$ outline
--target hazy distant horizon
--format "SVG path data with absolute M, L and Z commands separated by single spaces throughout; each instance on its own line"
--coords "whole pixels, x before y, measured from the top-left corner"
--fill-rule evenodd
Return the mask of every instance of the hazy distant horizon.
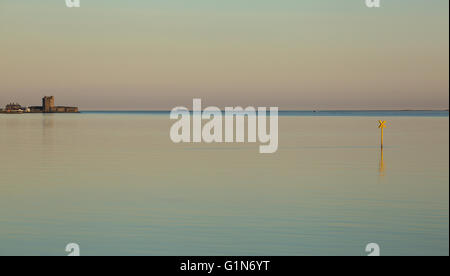
M 437 109 L 279 109 L 280 112 L 299 111 L 299 112 L 306 111 L 304 112 L 313 111 L 321 112 L 336 111 L 349 111 L 356 112 L 360 111 L 362 112 L 367 111 L 371 112 L 372 111 L 400 111 L 398 112 L 405 111 L 447 111 L 448 113 L 449 109 L 447 108 L 441 109 L 435 108 Z M 118 111 L 131 111 L 131 112 L 135 111 L 152 112 L 152 111 L 159 112 L 169 112 L 173 109 L 123 109 L 115 108 L 117 109 L 94 108 L 86 109 L 80 108 L 80 111 L 84 111 L 88 112 L 93 111 L 113 111 L 111 112 Z M 193 109 L 187 106 L 190 112 Z M 218 107 L 223 111 L 225 109 Z M 247 106 L 241 106 L 245 108 Z
M 276 106 L 283 110 L 444 110 L 449 108 L 449 54 L 448 1 L 433 0 L 384 1 L 380 9 L 368 9 L 362 0 L 345 1 L 325 0 L 279 0 L 233 0 L 221 1 L 199 0 L 175 0 L 83 1 L 81 9 L 67 9 L 63 0 L 23 1 L 1 0 L 0 5 L 0 34 L 2 41 L 0 48 L 0 107 L 12 101 L 26 105 L 39 105 L 43 96 L 55 95 L 57 105 L 79 106 L 81 110 L 169 110 L 176 106 L 192 106 L 192 98 L 201 98 L 205 106 Z
M 269 107 L 273 106 L 278 107 L 280 111 L 449 111 L 449 106 L 437 107 L 390 107 L 389 105 L 381 107 L 363 108 L 351 107 L 315 108 L 319 105 L 314 105 L 310 107 L 294 108 L 288 108 L 281 106 L 281 107 L 274 105 L 238 104 L 218 105 L 211 102 L 207 105 L 205 100 L 202 104 L 202 109 L 209 106 L 218 106 L 222 111 L 226 107 L 235 107 L 239 106 L 244 108 L 249 106 L 258 107 Z M 177 103 L 167 107 L 128 107 L 89 107 L 77 106 L 81 111 L 169 111 L 178 106 L 183 106 L 192 111 L 192 99 L 191 102 L 186 102 L 183 104 Z M 34 101 L 29 104 L 15 100 L 9 100 L 11 101 L 0 102 L 0 110 L 6 105 L 12 103 L 18 103 L 25 107 L 36 106 L 42 106 L 42 100 Z M 69 106 L 76 106 L 76 105 L 66 101 L 66 102 L 55 96 L 56 105 Z M 47 95 L 54 96 L 52 93 Z

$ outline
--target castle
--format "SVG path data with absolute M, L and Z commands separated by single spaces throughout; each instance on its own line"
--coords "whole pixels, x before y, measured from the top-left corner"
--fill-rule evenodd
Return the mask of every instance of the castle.
M 0 113 L 79 113 L 78 107 L 55 106 L 55 101 L 54 96 L 47 97 L 47 96 L 42 99 L 42 106 L 33 106 L 25 108 L 17 104 L 10 104 L 6 106 L 5 110 L 0 110 Z
M 47 96 L 42 99 L 42 106 L 32 106 L 28 109 L 30 109 L 30 113 L 77 113 L 79 112 L 77 107 L 56 106 L 55 105 L 55 101 L 54 96 L 47 97 Z

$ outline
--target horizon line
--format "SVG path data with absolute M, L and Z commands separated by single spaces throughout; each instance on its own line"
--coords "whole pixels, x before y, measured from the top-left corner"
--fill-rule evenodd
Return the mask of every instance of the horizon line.
M 449 112 L 449 108 L 445 109 L 280 109 L 279 112 L 369 112 L 367 111 L 374 112 L 393 112 L 391 111 L 400 112 L 431 112 L 429 111 Z M 102 112 L 100 111 L 111 112 L 170 112 L 173 110 L 165 109 L 80 109 L 80 111 L 91 112 Z M 220 110 L 225 112 L 224 108 Z M 193 111 L 191 108 L 189 111 Z

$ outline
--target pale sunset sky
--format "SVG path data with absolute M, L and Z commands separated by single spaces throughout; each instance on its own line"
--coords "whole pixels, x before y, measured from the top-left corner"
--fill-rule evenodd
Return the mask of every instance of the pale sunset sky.
M 66 8 L 64 0 L 0 0 L 0 107 L 12 101 L 25 105 L 39 105 L 44 95 L 55 95 L 57 104 L 79 106 L 82 110 L 111 109 L 169 110 L 180 105 L 191 107 L 193 98 L 201 98 L 204 105 L 225 106 L 277 106 L 283 109 L 447 109 L 449 100 L 449 0 L 381 0 L 382 8 L 368 9 L 363 0 L 81 0 L 81 8 Z

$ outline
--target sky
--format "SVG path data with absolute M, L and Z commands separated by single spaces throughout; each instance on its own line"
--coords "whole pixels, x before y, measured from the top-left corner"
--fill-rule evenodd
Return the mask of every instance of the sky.
M 381 8 L 367 8 L 364 0 L 82 0 L 80 8 L 66 8 L 64 0 L 0 0 L 0 107 L 12 101 L 25 105 L 39 105 L 43 96 L 54 95 L 58 105 L 79 106 L 81 110 L 169 110 L 176 106 L 192 107 L 192 98 L 201 98 L 205 106 L 276 106 L 284 110 L 341 109 L 448 109 L 449 97 L 449 0 L 381 0 Z

